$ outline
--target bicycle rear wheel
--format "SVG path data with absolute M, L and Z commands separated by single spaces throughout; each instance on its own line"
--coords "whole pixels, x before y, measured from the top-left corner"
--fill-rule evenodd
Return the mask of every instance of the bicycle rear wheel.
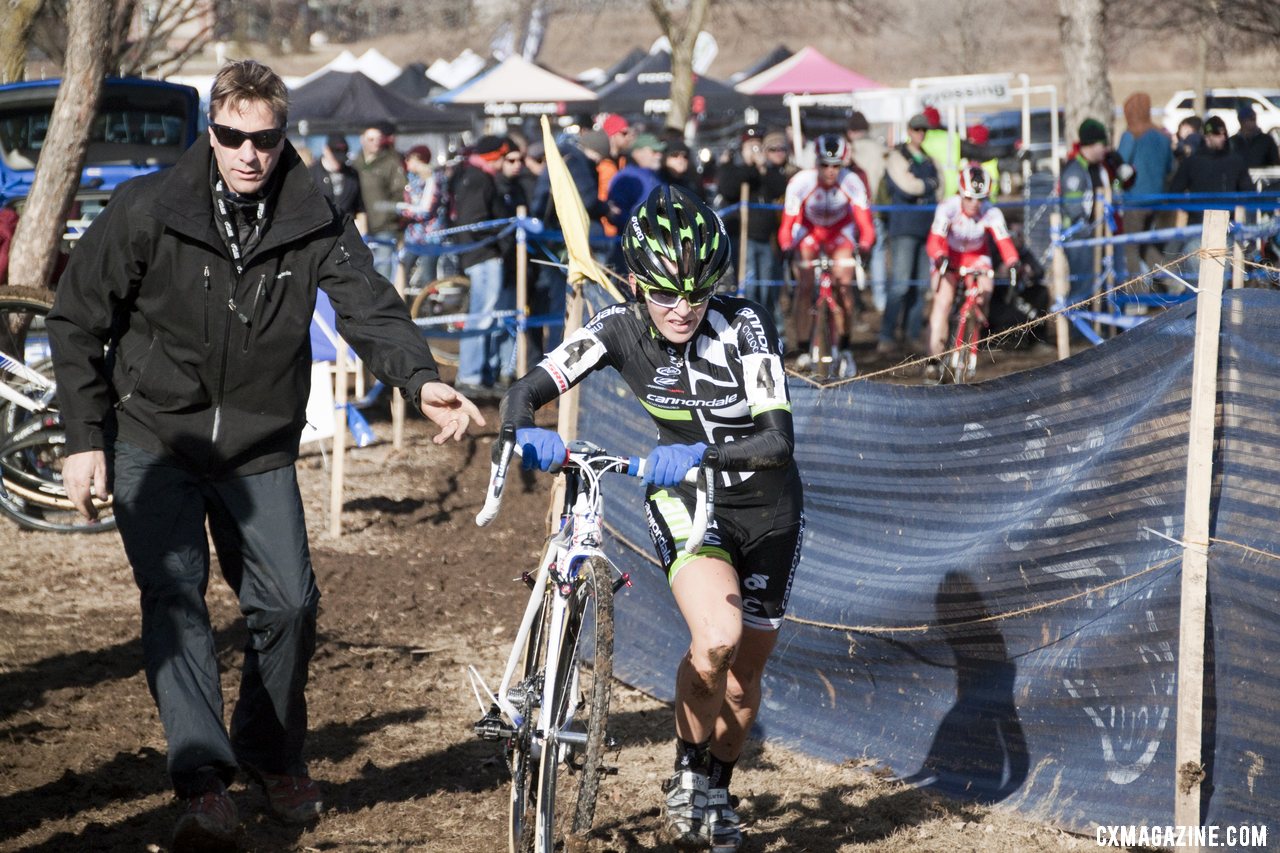
M 569 609 L 554 690 L 549 689 L 550 707 L 543 707 L 542 714 L 551 714 L 547 729 L 550 733 L 539 767 L 538 804 L 538 836 L 540 853 L 552 853 L 556 839 L 584 838 L 591 830 L 600 780 L 604 772 L 605 730 L 612 690 L 613 602 L 612 570 L 606 560 L 592 557 L 581 565 Z M 573 774 L 578 777 L 576 793 L 565 799 L 565 806 L 557 806 L 557 791 L 567 791 Z
M 455 275 L 436 279 L 425 285 L 414 299 L 410 307 L 411 316 L 416 320 L 422 318 L 427 319 L 467 313 L 469 305 L 469 278 L 464 275 Z M 432 331 L 459 331 L 464 321 L 460 320 L 440 326 L 430 326 L 423 330 L 435 360 L 442 365 L 456 366 L 458 362 L 458 338 L 431 334 Z

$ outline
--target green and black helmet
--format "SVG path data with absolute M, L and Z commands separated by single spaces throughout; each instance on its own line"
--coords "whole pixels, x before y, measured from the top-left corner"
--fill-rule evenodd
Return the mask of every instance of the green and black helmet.
M 684 296 L 691 305 L 707 301 L 731 268 L 729 239 L 722 220 L 710 207 L 687 191 L 678 187 L 664 185 L 655 188 L 633 214 L 622 237 L 622 250 L 629 271 L 634 274 L 643 291 L 657 291 Z

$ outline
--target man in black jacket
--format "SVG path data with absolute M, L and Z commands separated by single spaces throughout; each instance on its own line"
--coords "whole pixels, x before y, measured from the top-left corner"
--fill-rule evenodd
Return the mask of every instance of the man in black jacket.
M 166 732 L 170 780 L 186 807 L 174 831 L 173 849 L 219 849 L 234 845 L 238 817 L 226 787 L 241 768 L 263 785 L 271 811 L 287 822 L 308 822 L 319 816 L 323 799 L 303 760 L 307 718 L 304 690 L 316 636 L 317 592 L 294 467 L 310 386 L 309 324 L 319 287 L 334 304 L 338 329 L 380 379 L 404 391 L 441 430 L 435 442 L 461 437 L 472 419 L 484 423 L 475 405 L 438 380 L 436 365 L 392 286 L 372 270 L 371 257 L 355 228 L 318 192 L 293 147 L 284 139 L 288 91 L 274 71 L 249 59 L 223 66 L 211 87 L 209 140 L 195 143 L 172 169 L 127 182 L 82 237 L 62 278 L 48 323 L 68 454 L 62 471 L 68 496 L 88 518 L 96 514 L 90 496 L 103 500 L 113 491 L 115 518 L 141 594 L 143 653 L 148 682 Z M 236 592 L 249 630 L 239 695 L 228 732 L 224 729 L 218 666 L 205 596 L 210 566 L 205 519 L 225 578 Z
M 468 318 L 464 328 L 469 334 L 460 341 L 456 387 L 473 395 L 489 395 L 509 363 L 513 345 L 504 328 L 492 315 L 498 311 L 508 311 L 515 307 L 514 289 L 504 286 L 504 257 L 512 241 L 511 236 L 496 236 L 502 226 L 465 233 L 462 237 L 476 246 L 460 254 L 460 264 L 470 281 Z M 452 175 L 449 184 L 453 207 L 450 219 L 452 226 L 474 225 L 510 218 L 495 180 L 507 154 L 518 151 L 511 141 L 503 137 L 488 135 L 478 140 L 467 158 Z
M 781 280 L 783 276 L 781 255 L 775 241 L 780 219 L 778 207 L 786 193 L 787 184 L 794 171 L 788 165 L 785 135 L 777 131 L 762 135 L 753 127 L 743 134 L 738 156 L 721 165 L 718 178 L 721 205 L 728 208 L 741 202 L 743 184 L 747 185 L 747 200 L 751 207 L 747 216 L 747 249 L 745 269 L 740 272 L 743 295 L 766 308 L 780 330 L 784 327 L 778 308 Z M 736 246 L 740 231 L 737 207 L 726 212 L 724 221 Z
M 1184 193 L 1213 195 L 1230 194 L 1254 190 L 1245 160 L 1229 148 L 1227 131 L 1224 120 L 1218 116 L 1209 116 L 1203 124 L 1204 144 L 1177 166 L 1169 187 L 1170 194 Z M 1199 252 L 1202 237 L 1198 233 L 1184 242 L 1181 249 L 1184 254 Z M 1201 208 L 1188 211 L 1188 225 L 1200 225 L 1203 221 L 1203 204 L 1211 199 L 1200 199 Z M 1233 207 L 1236 203 L 1229 198 L 1221 201 L 1221 206 Z
M 352 217 L 361 233 L 367 233 L 367 221 L 360 182 L 360 175 L 347 159 L 349 148 L 345 138 L 340 134 L 332 134 L 327 138 L 320 157 L 310 168 L 310 174 L 318 189 L 331 200 L 340 215 Z

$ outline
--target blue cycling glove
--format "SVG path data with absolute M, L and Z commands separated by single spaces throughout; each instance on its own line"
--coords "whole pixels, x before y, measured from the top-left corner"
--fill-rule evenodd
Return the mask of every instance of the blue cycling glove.
M 567 453 L 565 445 L 559 434 L 551 429 L 535 428 L 521 428 L 516 431 L 516 441 L 522 451 L 522 465 L 525 470 L 532 470 L 538 468 L 545 472 L 550 471 L 558 471 L 565 461 Z
M 647 458 L 644 477 L 644 482 L 663 488 L 673 487 L 681 483 L 689 470 L 699 465 L 707 449 L 705 442 L 691 445 L 660 445 L 654 448 Z

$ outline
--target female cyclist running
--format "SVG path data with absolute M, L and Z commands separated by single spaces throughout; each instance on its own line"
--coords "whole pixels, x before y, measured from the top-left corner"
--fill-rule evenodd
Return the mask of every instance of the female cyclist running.
M 664 783 L 666 832 L 673 845 L 688 849 L 738 850 L 742 835 L 729 793 L 732 773 L 759 707 L 761 678 L 782 622 L 803 532 L 801 479 L 793 459 L 793 427 L 779 338 L 768 313 L 751 301 L 714 293 L 731 268 L 730 248 L 723 222 L 707 205 L 677 187 L 655 188 L 628 222 L 621 243 L 635 301 L 605 308 L 509 389 L 501 408 L 502 424 L 514 427 L 526 466 L 548 470 L 565 460 L 565 446 L 557 432 L 534 427 L 534 412 L 597 370 L 613 366 L 653 418 L 660 440 L 647 458 L 645 510 L 655 549 L 693 639 L 676 673 L 675 706 L 676 761 L 674 775 Z M 714 515 L 701 548 L 695 555 L 682 554 L 694 505 L 694 489 L 682 482 L 687 471 L 701 464 L 719 473 Z

